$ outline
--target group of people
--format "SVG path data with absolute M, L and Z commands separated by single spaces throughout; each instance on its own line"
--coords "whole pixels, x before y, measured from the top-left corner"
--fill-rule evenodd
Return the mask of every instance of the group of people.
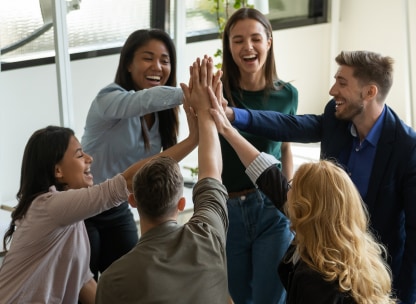
M 3 243 L 8 250 L 0 270 L 0 297 L 4 303 L 197 303 L 398 303 L 412 304 L 416 302 L 416 170 L 416 132 L 402 122 L 385 102 L 392 83 L 393 59 L 368 51 L 342 52 L 335 58 L 339 66 L 330 94 L 333 98 L 327 105 L 322 115 L 296 115 L 299 94 L 293 85 L 278 78 L 274 59 L 272 28 L 266 17 L 253 8 L 241 8 L 228 19 L 224 30 L 222 71 L 214 72 L 210 57 L 195 60 L 190 69 L 189 83 L 176 87 L 176 49 L 169 36 L 159 29 L 139 30 L 130 35 L 122 49 L 115 81 L 100 91 L 90 107 L 81 144 L 69 128 L 50 126 L 33 132 L 24 151 L 17 205 Z M 176 220 L 186 203 L 183 194 L 183 180 L 178 163 L 198 146 L 199 176 L 193 190 L 194 213 L 187 224 L 179 225 Z M 321 142 L 321 161 L 301 165 L 294 173 L 290 142 Z M 177 144 L 179 107 L 182 103 L 186 114 L 189 131 L 188 137 Z M 128 203 L 137 210 L 140 217 L 140 238 Z

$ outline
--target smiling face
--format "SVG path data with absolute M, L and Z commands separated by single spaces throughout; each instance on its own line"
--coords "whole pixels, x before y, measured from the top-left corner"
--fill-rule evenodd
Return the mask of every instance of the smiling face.
M 235 23 L 235 25 L 231 28 L 229 38 L 230 49 L 233 59 L 240 71 L 242 77 L 248 74 L 255 75 L 263 75 L 263 67 L 267 59 L 268 52 L 271 46 L 271 38 L 268 38 L 264 26 L 259 22 L 253 19 L 244 19 Z
M 135 51 L 133 59 L 127 70 L 131 73 L 132 79 L 135 85 L 135 90 L 145 89 L 156 86 L 165 85 L 171 72 L 171 64 L 168 50 L 165 44 L 161 40 L 153 39 Z
M 354 71 L 352 67 L 341 65 L 338 70 L 335 76 L 335 82 L 328 93 L 333 96 L 336 102 L 336 109 L 335 116 L 339 119 L 351 121 L 360 116 L 363 112 L 365 108 L 365 104 L 363 96 L 366 96 L 364 91 L 365 87 L 359 83 L 358 79 L 353 76 Z
M 76 189 L 85 188 L 93 185 L 93 177 L 90 171 L 91 164 L 93 160 L 91 156 L 83 152 L 81 145 L 75 136 L 71 136 L 67 149 L 62 159 L 55 167 L 55 176 L 58 181 L 63 184 L 67 184 L 66 189 Z

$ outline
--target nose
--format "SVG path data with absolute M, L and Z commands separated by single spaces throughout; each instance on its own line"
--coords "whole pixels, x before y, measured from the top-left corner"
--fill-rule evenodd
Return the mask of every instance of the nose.
M 161 69 L 161 64 L 159 60 L 154 60 L 152 66 L 153 69 L 156 70 L 160 71 Z
M 329 91 L 329 95 L 334 96 L 336 95 L 336 89 L 335 84 L 333 85 L 332 86 Z
M 253 48 L 252 44 L 250 40 L 246 40 L 248 41 L 245 41 L 244 46 L 244 48 L 248 50 L 252 50 Z
M 87 163 L 92 163 L 93 161 L 93 157 L 90 155 L 84 152 L 84 157 Z

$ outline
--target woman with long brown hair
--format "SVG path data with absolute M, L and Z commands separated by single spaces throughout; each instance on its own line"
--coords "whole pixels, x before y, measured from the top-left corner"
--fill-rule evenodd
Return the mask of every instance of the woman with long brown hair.
M 123 170 L 136 161 L 156 154 L 168 148 L 176 143 L 179 128 L 178 111 L 178 105 L 182 104 L 183 94 L 181 88 L 176 87 L 176 51 L 172 40 L 166 32 L 156 29 L 143 29 L 133 32 L 127 39 L 121 51 L 119 63 L 114 83 L 110 84 L 101 90 L 92 103 L 86 121 L 85 132 L 82 138 L 82 144 L 86 152 L 92 155 L 96 161 L 91 168 L 97 182 L 102 182 L 116 173 Z M 91 261 L 90 265 L 96 279 L 99 273 L 104 271 L 111 263 L 132 249 L 138 241 L 138 233 L 136 224 L 127 202 L 118 206 L 85 221 L 91 245 Z

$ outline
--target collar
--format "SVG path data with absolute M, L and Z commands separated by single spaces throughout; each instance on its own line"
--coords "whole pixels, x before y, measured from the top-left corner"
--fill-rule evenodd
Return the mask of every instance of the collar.
M 375 147 L 376 146 L 381 135 L 382 128 L 386 111 L 386 106 L 384 106 L 381 114 L 377 119 L 367 136 L 364 138 L 363 142 L 366 141 L 370 144 Z M 358 138 L 358 134 L 356 128 L 353 123 L 350 123 L 350 131 L 351 135 L 355 138 Z

